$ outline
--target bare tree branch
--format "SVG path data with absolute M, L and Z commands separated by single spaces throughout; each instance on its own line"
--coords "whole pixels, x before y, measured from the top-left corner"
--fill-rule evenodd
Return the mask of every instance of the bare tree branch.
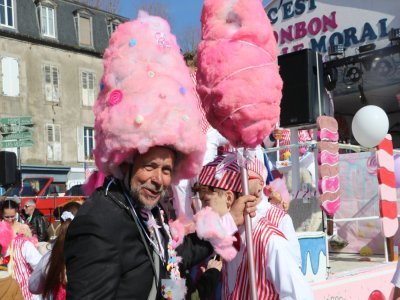
M 156 0 L 151 0 L 144 3 L 143 2 L 139 8 L 139 10 L 143 10 L 147 12 L 151 15 L 158 16 L 168 21 L 169 21 L 170 15 L 169 17 L 169 12 L 167 6 L 164 4 Z
M 180 39 L 180 46 L 183 52 L 193 52 L 193 53 L 197 51 L 198 45 L 201 39 L 201 31 L 199 27 L 198 27 L 190 26 L 192 27 L 187 27 L 184 31 Z

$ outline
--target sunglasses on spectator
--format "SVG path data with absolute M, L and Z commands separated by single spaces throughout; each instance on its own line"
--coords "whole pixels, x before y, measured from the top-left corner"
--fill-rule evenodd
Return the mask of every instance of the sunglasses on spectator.
M 24 205 L 24 208 L 29 208 L 31 206 L 29 205 Z

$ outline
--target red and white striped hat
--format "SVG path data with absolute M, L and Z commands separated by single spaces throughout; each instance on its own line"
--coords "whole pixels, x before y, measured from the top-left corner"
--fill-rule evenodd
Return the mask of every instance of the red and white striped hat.
M 258 159 L 257 158 L 254 153 L 254 158 L 249 162 L 248 163 L 248 170 L 249 170 L 253 171 L 259 175 L 264 182 L 266 181 L 268 177 L 268 173 L 267 168 L 266 168 L 264 163 Z M 235 153 L 237 152 L 237 149 L 232 146 L 232 145 L 228 143 L 222 146 L 218 147 L 218 154 L 221 155 L 232 152 Z
M 236 155 L 236 153 L 225 153 L 224 155 L 220 155 L 213 161 L 204 166 L 199 176 L 199 184 L 236 192 L 242 192 L 241 176 L 241 169 L 236 160 L 237 159 L 231 160 L 226 164 L 222 161 L 229 155 Z M 253 171 L 259 175 L 264 181 L 268 173 L 264 165 L 261 161 L 254 157 L 253 161 L 249 161 L 247 165 L 249 170 Z M 225 164 L 222 171 L 218 176 L 217 171 L 221 166 L 221 164 Z

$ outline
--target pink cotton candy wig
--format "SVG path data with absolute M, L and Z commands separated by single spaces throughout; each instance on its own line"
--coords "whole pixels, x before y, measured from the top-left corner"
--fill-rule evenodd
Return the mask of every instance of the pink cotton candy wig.
M 0 221 L 0 244 L 2 248 L 1 253 L 1 255 L 4 255 L 12 241 L 13 237 L 13 232 L 11 224 L 5 221 Z
M 119 165 L 124 162 L 132 163 L 134 155 L 146 153 L 152 146 L 166 146 L 175 150 L 178 156 L 174 171 L 174 182 L 184 178 L 190 178 L 196 175 L 201 169 L 206 143 L 205 136 L 201 129 L 201 116 L 198 108 L 194 85 L 175 38 L 170 32 L 169 24 L 159 17 L 151 16 L 144 12 L 139 12 L 138 19 L 119 25 L 111 37 L 109 45 L 104 54 L 104 73 L 100 85 L 100 92 L 94 107 L 96 140 L 96 146 L 94 153 L 97 167 L 106 176 L 111 174 L 119 178 L 122 176 Z

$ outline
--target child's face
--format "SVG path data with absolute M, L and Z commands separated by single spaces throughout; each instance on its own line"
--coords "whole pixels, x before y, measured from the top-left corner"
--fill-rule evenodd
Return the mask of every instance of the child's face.
M 199 193 L 200 198 L 203 207 L 209 207 L 215 212 L 222 216 L 228 212 L 230 207 L 227 196 L 226 191 L 214 188 L 207 186 L 200 186 Z
M 259 204 L 262 198 L 262 193 L 264 184 L 260 177 L 255 173 L 251 171 L 249 171 L 249 194 L 255 196 L 256 198 L 256 204 Z
M 4 221 L 11 223 L 14 223 L 16 219 L 16 213 L 17 215 L 16 209 L 12 208 L 5 208 L 3 213 L 3 217 Z

